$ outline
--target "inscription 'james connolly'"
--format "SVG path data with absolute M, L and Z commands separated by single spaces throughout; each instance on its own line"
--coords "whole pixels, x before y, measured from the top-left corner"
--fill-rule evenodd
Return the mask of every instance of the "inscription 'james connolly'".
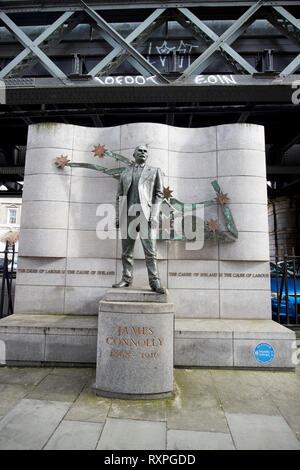
M 163 346 L 163 342 L 162 338 L 154 336 L 154 329 L 151 327 L 129 326 L 131 327 L 122 326 L 118 326 L 115 335 L 107 336 L 105 340 L 106 344 L 111 347 L 126 347 L 130 349 L 111 349 L 110 356 L 121 359 L 134 359 L 138 358 L 145 359 L 157 359 L 159 355 L 157 351 L 153 350 Z M 148 348 L 151 352 L 139 351 L 139 348 Z

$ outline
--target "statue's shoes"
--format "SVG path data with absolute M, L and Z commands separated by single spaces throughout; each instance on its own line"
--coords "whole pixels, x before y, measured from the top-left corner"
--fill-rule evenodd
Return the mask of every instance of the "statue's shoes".
M 120 288 L 129 287 L 131 284 L 131 282 L 128 282 L 122 279 L 120 282 L 112 285 L 113 288 Z
M 164 294 L 166 293 L 166 289 L 162 287 L 159 281 L 154 282 L 152 285 L 150 285 L 152 291 L 153 291 L 159 294 Z

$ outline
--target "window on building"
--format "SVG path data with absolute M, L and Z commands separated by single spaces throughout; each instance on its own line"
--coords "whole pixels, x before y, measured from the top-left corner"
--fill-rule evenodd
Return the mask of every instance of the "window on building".
M 8 224 L 16 224 L 17 222 L 17 209 L 15 208 L 9 208 L 8 211 Z

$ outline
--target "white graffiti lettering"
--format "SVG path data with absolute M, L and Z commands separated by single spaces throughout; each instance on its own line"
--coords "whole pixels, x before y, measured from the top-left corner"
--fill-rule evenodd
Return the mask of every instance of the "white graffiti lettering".
M 120 85 L 123 86 L 130 85 L 134 85 L 143 86 L 148 84 L 160 85 L 160 83 L 155 75 L 153 76 L 145 77 L 141 75 L 136 76 L 115 76 L 99 77 L 95 77 L 94 81 L 95 80 L 100 84 L 104 86 Z M 232 85 L 237 83 L 233 75 L 197 75 L 193 78 L 193 82 L 197 85 L 209 84 L 210 85 L 217 85 L 221 84 L 226 85 Z
M 115 76 L 99 77 L 95 77 L 94 80 L 95 80 L 100 84 L 105 86 L 106 85 L 145 85 L 150 82 L 159 85 L 159 83 L 156 76 L 145 77 L 140 75 L 136 76 Z
M 196 75 L 194 80 L 196 84 L 225 84 L 227 85 L 236 84 L 236 81 L 233 75 L 206 75 L 208 76 L 200 75 Z

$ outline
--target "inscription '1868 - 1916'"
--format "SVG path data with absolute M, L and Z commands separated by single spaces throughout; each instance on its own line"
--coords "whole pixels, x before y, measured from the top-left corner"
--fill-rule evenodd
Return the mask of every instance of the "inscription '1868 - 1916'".
M 154 328 L 143 326 L 118 326 L 114 334 L 106 337 L 105 341 L 107 345 L 111 347 L 110 356 L 114 358 L 123 359 L 156 359 L 159 357 L 159 353 L 157 349 L 163 346 L 163 339 L 154 335 Z M 122 348 L 120 349 L 114 349 L 116 348 Z

